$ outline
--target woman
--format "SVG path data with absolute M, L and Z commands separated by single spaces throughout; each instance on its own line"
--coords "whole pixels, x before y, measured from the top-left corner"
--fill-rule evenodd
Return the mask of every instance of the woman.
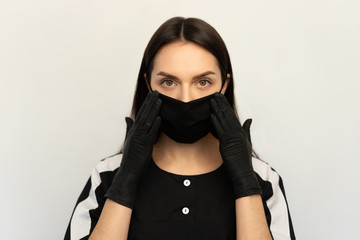
M 132 118 L 126 118 L 127 127 L 126 138 L 123 150 L 119 153 L 102 160 L 94 168 L 90 178 L 77 202 L 64 239 L 256 239 L 295 239 L 289 211 L 281 177 L 265 162 L 259 159 L 252 149 L 250 130 L 251 119 L 247 119 L 242 127 L 236 113 L 232 67 L 225 44 L 215 29 L 200 19 L 175 17 L 162 24 L 150 40 L 144 54 L 138 78 L 132 109 Z

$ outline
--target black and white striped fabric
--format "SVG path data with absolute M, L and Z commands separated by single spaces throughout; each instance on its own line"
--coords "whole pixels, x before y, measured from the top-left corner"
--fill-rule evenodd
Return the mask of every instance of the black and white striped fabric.
M 91 175 L 77 201 L 70 220 L 64 239 L 69 240 L 88 239 L 96 224 L 99 218 L 106 199 L 104 196 L 110 186 L 122 159 L 122 152 L 101 160 L 92 170 Z M 282 179 L 278 173 L 267 163 L 254 157 L 252 159 L 253 166 L 263 191 L 262 198 L 267 222 L 273 239 L 278 240 L 284 240 L 295 239 L 292 223 Z M 235 231 L 235 224 L 231 223 L 235 221 L 235 207 L 228 202 L 234 202 L 231 197 L 231 192 L 223 189 L 229 189 L 226 181 L 210 188 L 205 186 L 223 181 L 218 177 L 226 174 L 222 167 L 212 172 L 203 175 L 201 179 L 196 175 L 188 177 L 186 186 L 190 185 L 199 188 L 193 192 L 199 194 L 222 195 L 222 196 L 212 202 L 220 203 L 216 206 L 206 205 L 203 209 L 208 212 L 207 208 L 222 212 L 218 215 L 223 217 L 221 226 L 226 224 L 229 229 L 216 229 L 217 233 L 224 235 L 224 239 L 234 239 L 231 234 Z M 137 224 L 135 220 L 144 219 L 149 222 L 148 214 L 152 211 L 160 211 L 154 206 L 147 209 L 140 205 L 142 200 L 139 198 L 138 208 L 144 211 L 136 211 L 137 207 L 135 203 L 128 237 L 131 239 L 142 239 L 140 235 L 134 234 L 143 224 Z M 153 183 L 161 184 L 161 182 L 174 180 L 174 185 L 177 180 L 178 175 L 167 172 L 157 167 L 156 164 L 152 164 L 150 179 L 154 179 Z M 147 199 L 152 198 L 152 202 L 161 201 L 160 198 L 169 197 L 172 193 L 167 193 L 168 195 L 160 196 L 154 200 L 151 195 L 142 194 L 144 203 Z M 190 219 L 190 214 L 186 216 L 180 213 L 176 213 L 183 219 Z M 153 186 L 144 184 L 143 191 L 147 190 Z M 201 201 L 201 196 L 194 195 L 197 203 Z M 186 232 L 184 227 L 175 226 L 183 233 Z M 201 192 L 202 188 L 209 189 L 214 192 Z M 216 219 L 212 220 L 207 217 L 206 221 L 217 221 Z M 163 175 L 162 177 L 157 180 L 157 175 Z M 182 178 L 177 182 L 181 182 L 186 178 Z M 139 231 L 149 231 L 144 228 Z M 164 209 L 164 202 L 160 209 Z M 175 208 L 170 204 L 168 208 Z M 224 214 L 222 214 L 227 211 L 232 213 Z M 167 238 L 153 238 L 156 239 L 169 239 Z M 169 212 L 174 209 L 164 210 Z M 228 192 L 228 198 L 224 197 Z M 189 213 L 193 213 L 191 207 Z M 169 202 L 175 204 L 174 200 Z M 179 189 L 174 190 L 180 193 Z M 198 219 L 202 216 L 195 216 Z M 221 239 L 220 238 L 210 238 L 212 239 Z M 180 185 L 184 188 L 183 184 L 178 184 Z M 212 204 L 207 202 L 203 204 Z M 222 205 L 227 207 L 217 206 Z

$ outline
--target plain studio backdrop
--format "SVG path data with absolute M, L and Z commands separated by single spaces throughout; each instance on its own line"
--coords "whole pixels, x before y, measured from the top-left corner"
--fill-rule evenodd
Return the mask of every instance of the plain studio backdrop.
M 360 4 L 358 0 L 334 1 L 319 0 L 291 1 L 285 0 L 265 1 L 171 1 L 167 0 L 147 1 L 96 1 L 74 0 L 50 1 L 3 0 L 0 4 L 0 111 L 1 205 L 0 239 L 62 239 L 77 199 L 91 173 L 92 167 L 102 159 L 118 152 L 125 136 L 125 116 L 129 115 L 142 55 L 147 43 L 154 32 L 164 21 L 174 16 L 197 17 L 206 21 L 217 29 L 227 45 L 234 70 L 236 100 L 241 122 L 253 118 L 251 129 L 254 148 L 283 178 L 295 232 L 297 239 L 320 240 L 358 239 L 360 209 L 359 205 L 360 161 L 359 147 L 360 141 L 360 82 Z

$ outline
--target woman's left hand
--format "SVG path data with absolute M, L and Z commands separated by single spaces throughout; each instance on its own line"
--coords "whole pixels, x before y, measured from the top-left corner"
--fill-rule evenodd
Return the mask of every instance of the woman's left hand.
M 250 131 L 249 131 L 252 119 L 247 119 L 244 124 L 244 129 L 241 125 L 232 108 L 223 94 L 217 93 L 210 101 L 212 113 L 211 115 L 212 123 L 215 129 L 220 142 L 220 152 L 222 156 L 225 168 L 229 177 L 233 183 L 235 196 L 235 199 L 242 197 L 258 194 L 262 194 L 262 191 L 252 166 L 252 146 L 250 138 Z

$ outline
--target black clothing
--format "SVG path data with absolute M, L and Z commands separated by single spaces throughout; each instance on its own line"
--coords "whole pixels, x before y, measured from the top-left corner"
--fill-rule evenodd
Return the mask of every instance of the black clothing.
M 128 236 L 128 240 L 151 240 L 159 239 L 186 240 L 197 239 L 236 240 L 236 212 L 234 194 L 232 184 L 226 173 L 223 165 L 208 173 L 196 175 L 180 175 L 168 172 L 158 167 L 151 158 L 151 163 L 145 175 L 141 178 L 131 218 Z M 106 199 L 104 195 L 110 186 L 120 164 L 122 157 L 121 153 L 102 160 L 94 168 L 91 176 L 77 202 L 65 235 L 65 240 L 88 239 L 98 220 Z M 252 159 L 254 170 L 259 181 L 263 192 L 262 198 L 267 222 L 272 236 L 274 240 L 295 239 L 293 228 L 281 176 L 265 162 L 253 157 Z
M 222 165 L 214 171 L 208 173 L 190 176 L 174 174 L 163 170 L 157 166 L 152 159 L 148 173 L 144 177 L 142 183 L 139 188 L 129 230 L 129 239 L 170 239 L 174 240 L 181 239 L 215 239 L 219 240 L 232 239 L 236 239 L 236 231 L 235 204 L 234 195 L 231 183 L 226 174 Z

